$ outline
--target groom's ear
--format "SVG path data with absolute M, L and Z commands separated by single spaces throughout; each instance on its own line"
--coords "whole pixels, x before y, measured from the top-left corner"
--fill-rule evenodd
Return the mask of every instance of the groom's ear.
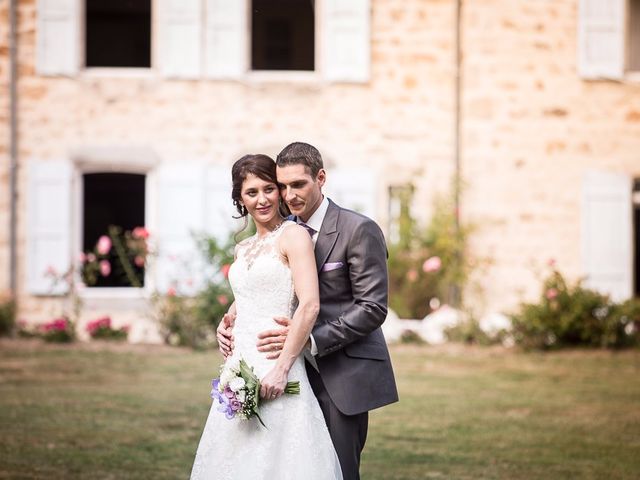
M 323 187 L 326 181 L 326 172 L 324 169 L 320 169 L 318 172 L 316 179 L 316 184 L 317 182 L 320 187 Z

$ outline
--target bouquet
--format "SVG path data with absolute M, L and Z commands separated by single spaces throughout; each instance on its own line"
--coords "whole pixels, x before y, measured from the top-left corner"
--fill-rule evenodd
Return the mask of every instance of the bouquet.
M 228 361 L 221 369 L 220 378 L 213 379 L 211 397 L 219 402 L 218 411 L 225 413 L 227 419 L 232 419 L 237 416 L 242 419 L 249 419 L 254 416 L 266 427 L 259 414 L 260 395 L 260 382 L 253 369 L 243 360 L 244 359 Z M 284 393 L 289 394 L 300 394 L 299 381 L 287 382 Z

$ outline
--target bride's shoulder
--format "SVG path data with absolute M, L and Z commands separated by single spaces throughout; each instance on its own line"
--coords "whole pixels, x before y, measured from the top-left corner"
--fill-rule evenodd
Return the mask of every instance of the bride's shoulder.
M 311 239 L 306 229 L 294 221 L 286 220 L 281 227 L 282 231 L 280 237 L 285 242 L 298 242 L 302 240 Z

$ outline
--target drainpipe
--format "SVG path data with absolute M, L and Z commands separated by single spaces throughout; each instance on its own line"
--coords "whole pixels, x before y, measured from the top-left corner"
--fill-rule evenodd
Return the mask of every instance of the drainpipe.
M 17 143 L 18 139 L 17 130 L 17 89 L 18 67 L 17 56 L 18 50 L 17 39 L 17 16 L 18 0 L 10 0 L 9 14 L 10 18 L 10 34 L 9 38 L 10 62 L 10 80 L 9 78 L 10 90 L 10 168 L 9 174 L 10 182 L 10 222 L 9 229 L 10 269 L 9 275 L 10 281 L 10 289 L 11 297 L 16 301 L 17 293 L 17 244 L 16 240 L 17 232 L 17 171 L 18 149 Z
M 454 104 L 454 192 L 455 224 L 456 234 L 460 233 L 460 219 L 461 173 L 461 113 L 462 79 L 462 0 L 455 0 L 455 71 Z M 461 302 L 461 285 L 453 284 L 451 294 L 451 301 L 453 305 L 459 307 Z M 463 262 L 463 252 L 458 250 L 456 254 L 458 262 Z

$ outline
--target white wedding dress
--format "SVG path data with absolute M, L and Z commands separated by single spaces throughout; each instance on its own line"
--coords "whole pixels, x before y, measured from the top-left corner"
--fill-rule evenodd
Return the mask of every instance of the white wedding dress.
M 342 479 L 340 466 L 321 411 L 308 380 L 302 354 L 290 369 L 288 380 L 300 382 L 300 395 L 284 395 L 274 401 L 263 401 L 260 406 L 260 414 L 267 428 L 262 426 L 257 419 L 243 420 L 236 418 L 230 420 L 217 410 L 218 402 L 214 401 L 201 437 L 191 475 L 192 480 L 218 479 L 241 480 L 271 479 L 276 480 L 323 480 Z M 275 361 L 266 359 L 266 355 L 258 351 L 256 345 L 258 333 L 278 326 L 272 319 L 277 316 L 291 317 L 295 308 L 295 298 L 291 271 L 279 256 L 278 241 L 281 233 L 295 222 L 286 221 L 278 228 L 261 239 L 256 235 L 238 244 L 237 257 L 229 272 L 229 278 L 236 302 L 237 316 L 233 331 L 235 336 L 233 358 L 244 358 L 261 379 L 269 372 Z

